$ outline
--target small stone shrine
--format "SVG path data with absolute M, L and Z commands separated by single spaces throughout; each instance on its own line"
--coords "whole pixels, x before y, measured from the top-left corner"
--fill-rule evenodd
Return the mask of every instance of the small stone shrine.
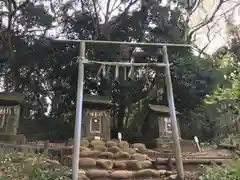
M 172 149 L 173 142 L 172 139 L 172 125 L 170 116 L 169 112 L 169 108 L 167 106 L 159 105 L 149 105 L 149 107 L 152 112 L 152 116 L 156 119 L 158 123 L 158 127 L 159 133 L 158 137 L 156 140 L 156 145 L 157 149 L 160 149 L 168 151 L 168 150 Z M 183 152 L 198 152 L 198 150 L 196 146 L 192 140 L 186 140 L 182 139 L 180 133 L 180 128 L 179 130 L 179 138 L 182 151 Z M 178 120 L 178 116 L 180 113 L 176 111 L 176 114 Z M 179 129 L 179 124 L 178 127 Z
M 23 104 L 25 97 L 23 94 L 14 92 L 0 92 L 0 141 L 3 142 L 14 144 L 24 144 L 25 142 L 25 136 L 22 134 L 18 134 L 18 130 L 21 117 Z
M 111 119 L 110 112 L 112 105 L 110 98 L 105 96 L 84 95 L 83 102 L 83 112 L 82 133 L 82 137 L 93 137 L 106 140 L 110 140 Z
M 161 105 L 152 105 L 150 104 L 149 106 L 151 111 L 153 112 L 155 118 L 157 119 L 158 123 L 159 134 L 159 138 L 165 136 L 172 136 L 172 129 L 171 120 L 169 112 L 169 108 L 167 106 Z M 180 114 L 180 113 L 176 111 L 176 115 Z
M 24 95 L 20 93 L 10 93 L 0 92 L 0 134 L 11 135 L 16 135 L 18 130 L 20 115 L 21 110 L 21 106 L 24 100 Z
M 172 127 L 171 120 L 169 112 L 169 108 L 167 106 L 161 105 L 151 105 L 150 103 L 149 107 L 152 113 L 152 116 L 157 120 L 158 124 L 158 135 L 159 133 L 157 140 L 157 148 L 159 148 L 164 144 L 170 141 L 172 137 Z M 176 111 L 176 115 L 180 114 L 180 113 Z M 180 134 L 180 129 L 179 132 Z

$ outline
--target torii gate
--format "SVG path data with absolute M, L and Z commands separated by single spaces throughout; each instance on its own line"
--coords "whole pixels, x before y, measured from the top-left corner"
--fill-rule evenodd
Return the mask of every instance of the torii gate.
M 175 147 L 175 152 L 177 172 L 180 179 L 183 180 L 184 178 L 184 172 L 182 160 L 181 149 L 179 139 L 179 131 L 176 116 L 174 100 L 173 95 L 172 81 L 171 80 L 170 67 L 167 49 L 167 47 L 192 47 L 188 44 L 182 44 L 160 43 L 134 43 L 130 42 L 108 41 L 82 40 L 65 40 L 57 39 L 52 41 L 72 42 L 75 43 L 80 43 L 79 65 L 78 76 L 77 96 L 76 117 L 74 136 L 74 147 L 73 152 L 72 171 L 73 175 L 72 176 L 72 180 L 78 180 L 79 158 L 80 153 L 79 151 L 80 147 L 81 127 L 82 120 L 83 98 L 83 93 L 84 71 L 84 64 L 97 64 L 113 66 L 132 67 L 147 66 L 151 65 L 152 66 L 165 68 L 165 81 L 167 92 L 168 103 L 170 115 L 172 122 L 172 131 L 173 139 Z M 87 60 L 85 56 L 86 51 L 85 48 L 86 43 L 101 44 L 114 44 L 134 46 L 150 46 L 162 48 L 163 54 L 164 63 L 147 63 L 149 62 L 144 63 L 124 62 L 103 62 L 97 61 Z

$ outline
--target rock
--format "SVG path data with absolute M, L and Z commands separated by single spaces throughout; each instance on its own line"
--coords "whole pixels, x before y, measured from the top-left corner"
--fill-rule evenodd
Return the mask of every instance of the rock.
M 104 146 L 100 145 L 96 145 L 92 147 L 92 150 L 97 150 L 102 152 L 106 152 L 107 150 L 108 149 Z
M 127 166 L 125 162 L 123 161 L 114 161 L 113 164 L 113 168 L 116 169 L 121 170 L 125 170 Z
M 6 176 L 7 174 L 7 168 L 6 170 L 3 166 L 0 170 L 0 177 L 2 177 Z M 3 179 L 4 179 L 5 178 L 3 178 Z
M 80 157 L 90 157 L 92 153 L 92 151 L 90 150 L 84 150 L 80 152 Z
M 83 170 L 78 170 L 78 180 L 91 180 L 86 176 L 86 172 Z
M 86 172 L 84 170 L 80 169 L 78 170 L 78 174 L 86 174 Z
M 151 169 L 145 169 L 138 171 L 134 173 L 134 177 L 159 177 L 159 174 L 157 170 Z
M 172 180 L 177 180 L 178 175 L 176 174 L 172 174 L 174 175 L 170 175 L 169 179 Z
M 138 152 L 144 153 L 147 149 L 145 145 L 146 144 L 139 143 L 135 143 L 134 145 L 133 143 L 131 147 L 134 149 L 138 149 L 140 151 Z
M 122 151 L 119 147 L 115 146 L 114 147 L 108 148 L 109 153 L 110 152 L 115 153 Z
M 90 149 L 86 147 L 80 146 L 80 152 L 85 151 L 92 151 Z
M 133 172 L 131 171 L 121 170 L 117 170 L 119 171 L 115 171 L 110 174 L 110 177 L 116 179 L 126 179 L 134 177 L 133 176 Z
M 148 159 L 148 156 L 144 154 L 143 154 L 136 153 L 132 155 L 131 158 L 131 159 L 140 161 L 144 161 Z
M 172 175 L 174 173 L 171 171 L 166 171 L 165 175 Z
M 135 154 L 136 152 L 136 150 L 131 148 L 124 148 L 123 151 L 128 153 L 131 154 Z
M 114 154 L 110 152 L 103 152 L 98 156 L 101 158 L 109 159 L 113 159 L 114 158 Z
M 93 169 L 86 171 L 87 178 L 88 177 L 92 179 L 95 178 L 107 178 L 109 176 L 109 172 L 106 170 L 102 170 Z
M 100 156 L 99 155 L 101 154 L 101 152 L 97 150 L 91 151 L 92 150 L 88 151 L 90 150 L 85 150 L 80 153 L 80 157 L 92 157 L 96 158 Z
M 106 147 L 111 148 L 109 147 L 117 146 L 117 142 L 115 141 L 107 141 L 106 143 Z
M 78 180 L 91 180 L 84 174 L 79 174 L 78 176 Z
M 92 147 L 97 146 L 105 146 L 105 142 L 101 140 L 92 140 L 90 143 L 91 148 Z
M 131 156 L 126 152 L 125 152 L 119 151 L 121 152 L 117 152 L 115 155 L 115 159 L 126 159 L 127 160 L 131 158 Z
M 158 170 L 166 170 L 169 169 L 165 166 L 167 165 L 156 165 L 155 169 L 156 168 Z
M 152 162 L 147 160 L 145 161 L 140 162 L 142 163 L 143 169 L 153 168 L 152 167 Z
M 74 145 L 74 141 L 73 138 L 71 138 L 67 140 L 66 145 L 67 146 L 73 146 Z
M 139 170 L 143 168 L 142 164 L 140 164 L 142 163 L 136 160 L 130 160 L 126 162 L 127 168 L 127 169 L 132 170 Z
M 55 160 L 48 159 L 44 160 L 47 162 L 41 164 L 42 166 L 42 168 L 53 168 L 57 169 L 61 167 L 62 166 L 59 161 Z
M 94 159 L 90 158 L 80 158 L 79 163 L 80 166 L 83 167 L 95 167 L 96 165 L 96 161 Z
M 129 148 L 129 143 L 126 141 L 122 141 L 118 143 L 118 147 L 120 147 L 122 149 Z
M 99 156 L 102 152 L 98 150 L 94 150 L 90 153 L 92 153 L 91 156 L 92 157 L 96 158 L 99 157 Z
M 158 170 L 158 172 L 160 175 L 164 175 L 168 172 L 165 170 Z
M 93 136 L 87 136 L 89 137 L 85 137 L 82 139 L 88 140 L 90 142 L 95 139 L 94 138 Z
M 113 168 L 113 162 L 109 160 L 101 159 L 100 159 L 96 161 L 97 168 L 98 166 L 99 168 L 109 170 Z
M 86 147 L 88 147 L 90 143 L 89 142 L 88 140 L 84 139 L 83 138 L 80 142 L 81 146 Z

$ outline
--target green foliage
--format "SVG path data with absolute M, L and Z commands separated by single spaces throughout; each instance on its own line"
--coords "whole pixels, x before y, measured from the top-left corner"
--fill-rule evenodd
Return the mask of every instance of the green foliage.
M 14 179 L 25 180 L 70 180 L 70 173 L 69 175 L 70 170 L 66 167 L 62 167 L 58 162 L 56 162 L 49 160 L 41 155 L 16 153 L 17 154 L 8 154 L 4 156 L 0 157 L 0 164 L 2 168 L 3 171 L 6 172 L 6 175 L 0 177 L 1 180 L 10 180 Z
M 218 166 L 216 165 L 212 167 L 206 167 L 203 174 L 200 178 L 200 180 L 239 180 L 240 178 L 240 161 L 238 160 L 236 161 L 234 161 L 229 164 L 222 166 Z

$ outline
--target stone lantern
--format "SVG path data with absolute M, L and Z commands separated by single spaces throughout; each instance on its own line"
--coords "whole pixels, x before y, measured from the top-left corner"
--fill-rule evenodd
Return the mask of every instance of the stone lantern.
M 157 146 L 159 149 L 162 145 L 167 143 L 171 141 L 172 137 L 172 127 L 171 120 L 169 112 L 169 110 L 168 106 L 160 105 L 154 105 L 150 104 L 149 107 L 152 112 L 153 117 L 157 120 L 158 124 L 158 137 L 156 141 L 157 141 Z M 176 112 L 177 117 L 180 113 L 176 111 Z M 180 129 L 179 131 L 179 138 L 180 136 Z

